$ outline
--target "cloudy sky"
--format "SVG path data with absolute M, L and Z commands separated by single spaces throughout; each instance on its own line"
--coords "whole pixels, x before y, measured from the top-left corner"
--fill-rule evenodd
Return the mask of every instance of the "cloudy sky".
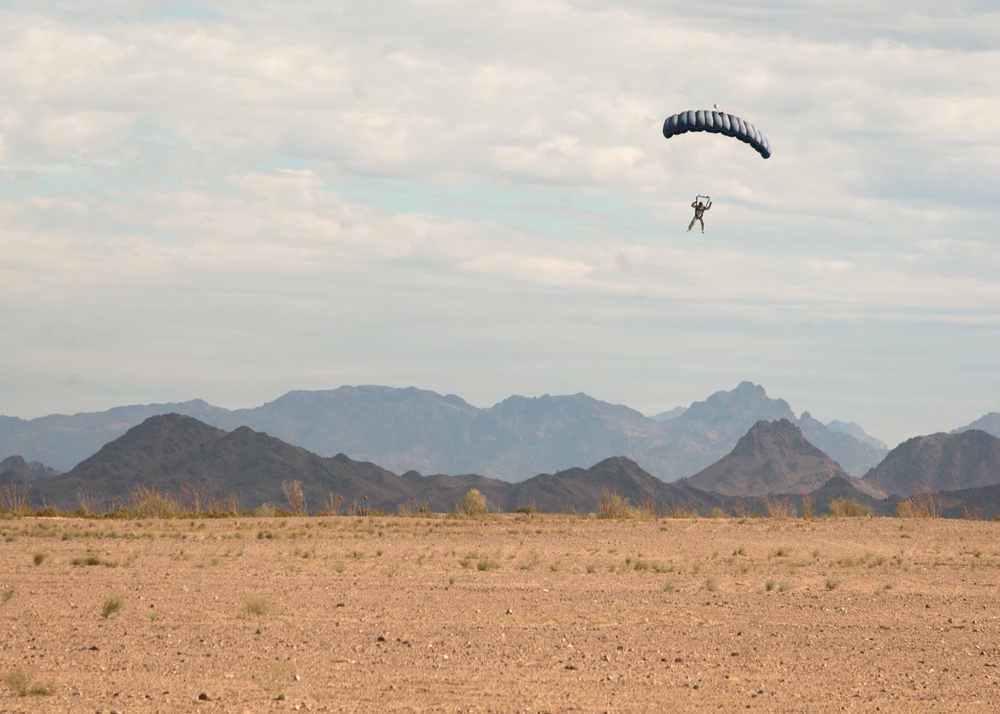
M 750 381 L 821 420 L 855 421 L 891 446 L 908 437 L 956 428 L 1000 407 L 1000 14 L 995 1 L 725 0 L 341 1 L 6 0 L 0 3 L 0 414 L 25 418 L 198 398 L 229 408 L 257 406 L 294 389 L 326 389 L 348 384 L 416 385 L 487 407 L 508 396 L 581 393 L 653 414 Z M 770 140 L 775 155 L 766 161 L 740 142 L 662 137 L 665 116 L 715 104 L 754 123 Z M 705 235 L 685 232 L 698 193 L 714 197 Z

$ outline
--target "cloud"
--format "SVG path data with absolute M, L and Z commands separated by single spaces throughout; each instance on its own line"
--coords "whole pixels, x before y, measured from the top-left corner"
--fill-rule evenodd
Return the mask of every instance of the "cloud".
M 80 406 L 197 396 L 243 406 L 291 389 L 338 385 L 339 380 L 418 384 L 485 403 L 514 392 L 585 391 L 654 412 L 751 378 L 810 397 L 800 408 L 862 423 L 888 441 L 948 414 L 959 425 L 977 417 L 941 404 L 951 386 L 962 409 L 999 409 L 987 396 L 1000 389 L 981 352 L 997 350 L 1000 152 L 993 129 L 1000 105 L 1000 15 L 989 2 L 911 3 L 904 9 L 851 2 L 574 2 L 334 4 L 142 3 L 97 0 L 44 9 L 16 1 L 0 9 L 6 31 L 0 38 L 0 211 L 6 256 L 0 267 L 0 309 L 17 316 L 11 336 L 21 349 L 2 358 L 4 412 L 27 416 Z M 715 103 L 752 121 L 771 139 L 775 156 L 765 162 L 742 144 L 702 153 L 660 134 L 665 115 Z M 705 239 L 685 235 L 692 196 L 703 191 L 715 198 Z M 926 409 L 891 410 L 931 379 Z M 964 371 L 981 376 L 978 384 L 946 376 Z

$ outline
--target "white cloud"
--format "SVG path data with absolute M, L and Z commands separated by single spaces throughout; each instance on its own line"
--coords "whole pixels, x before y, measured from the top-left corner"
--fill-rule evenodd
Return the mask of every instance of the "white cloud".
M 179 6 L 106 0 L 45 9 L 15 1 L 0 11 L 6 30 L 0 38 L 0 217 L 6 256 L 0 267 L 0 309 L 16 316 L 10 336 L 22 349 L 4 357 L 1 412 L 23 416 L 139 401 L 202 397 L 244 407 L 289 390 L 354 382 L 416 383 L 484 403 L 514 393 L 584 391 L 653 412 L 753 379 L 814 414 L 858 421 L 887 440 L 968 422 L 997 405 L 1000 383 L 985 354 L 1000 354 L 997 221 L 1000 154 L 994 128 L 1000 105 L 1000 15 L 989 2 L 910 3 L 904 11 L 858 2 L 691 3 L 556 1 L 493 4 L 449 2 L 246 4 L 223 0 Z M 765 162 L 740 143 L 709 170 L 659 133 L 666 114 L 716 102 L 752 121 L 771 138 L 775 157 Z M 692 194 L 708 190 L 715 199 L 705 239 L 685 235 Z M 922 409 L 909 402 L 917 385 L 931 395 Z

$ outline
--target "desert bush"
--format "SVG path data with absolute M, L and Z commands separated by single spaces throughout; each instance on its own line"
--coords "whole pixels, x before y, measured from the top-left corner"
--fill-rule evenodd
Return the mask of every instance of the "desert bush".
M 803 495 L 801 500 L 802 506 L 802 519 L 811 519 L 815 517 L 814 508 L 814 498 L 810 495 L 807 494 Z
M 457 503 L 455 508 L 456 512 L 462 515 L 473 517 L 485 516 L 489 513 L 485 497 L 478 489 L 473 488 L 468 491 L 463 499 Z
M 324 498 L 323 502 L 324 510 L 326 515 L 339 515 L 339 510 L 343 503 L 343 495 L 338 496 L 331 491 Z
M 766 495 L 762 498 L 769 518 L 780 520 L 786 519 L 794 515 L 794 510 L 788 498 L 779 498 Z
M 938 518 L 941 514 L 942 506 L 934 494 L 927 492 L 922 492 L 915 495 L 908 499 L 904 499 L 897 504 L 896 510 L 897 516 L 905 518 Z
M 534 498 L 532 498 L 526 503 L 516 508 L 513 512 L 518 514 L 529 515 L 537 514 L 538 512 Z
M 17 516 L 26 515 L 29 511 L 29 500 L 30 484 L 5 483 L 0 486 L 0 512 Z
M 397 505 L 396 514 L 405 517 L 429 517 L 433 515 L 428 505 L 422 504 L 415 499 L 409 499 Z
M 15 667 L 4 674 L 3 679 L 4 684 L 17 696 L 21 697 L 34 696 L 48 696 L 54 694 L 57 686 L 51 681 L 37 681 L 31 673 L 20 667 Z
M 234 493 L 230 493 L 224 496 L 206 489 L 197 487 L 191 484 L 186 483 L 182 485 L 179 500 L 180 510 L 186 514 L 197 515 L 217 516 L 235 515 L 240 513 L 240 498 Z
M 127 516 L 133 518 L 174 518 L 183 511 L 178 500 L 167 493 L 159 491 L 156 485 L 145 485 L 139 484 L 131 487 L 129 496 L 121 510 Z
M 636 510 L 630 503 L 628 499 L 606 489 L 602 493 L 602 499 L 599 506 L 598 516 L 603 519 L 616 519 L 621 520 L 634 518 L 638 515 Z
M 871 507 L 856 500 L 843 497 L 831 500 L 829 507 L 831 513 L 837 517 L 865 517 L 872 516 L 873 512 Z
M 966 520 L 975 520 L 977 521 L 982 519 L 982 507 L 977 505 L 977 506 L 970 507 L 964 504 L 962 508 L 963 512 L 963 518 Z
M 36 552 L 33 556 L 33 563 L 37 566 L 41 565 L 45 560 L 47 558 L 47 554 L 43 552 Z
M 83 489 L 77 489 L 76 496 L 80 513 L 85 516 L 90 516 L 96 513 L 106 510 L 103 500 L 90 492 Z
M 282 483 L 283 490 L 286 500 L 293 515 L 301 516 L 306 514 L 306 499 L 302 487 L 302 483 L 297 480 L 289 480 Z

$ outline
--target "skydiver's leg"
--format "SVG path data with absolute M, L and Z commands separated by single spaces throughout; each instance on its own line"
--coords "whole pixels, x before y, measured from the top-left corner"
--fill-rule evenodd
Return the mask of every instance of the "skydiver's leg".
M 698 220 L 697 216 L 693 218 L 688 227 L 687 232 L 690 232 L 694 225 L 696 220 Z
M 699 220 L 701 224 L 701 232 L 704 233 L 705 231 L 705 226 L 703 218 L 699 218 Z

